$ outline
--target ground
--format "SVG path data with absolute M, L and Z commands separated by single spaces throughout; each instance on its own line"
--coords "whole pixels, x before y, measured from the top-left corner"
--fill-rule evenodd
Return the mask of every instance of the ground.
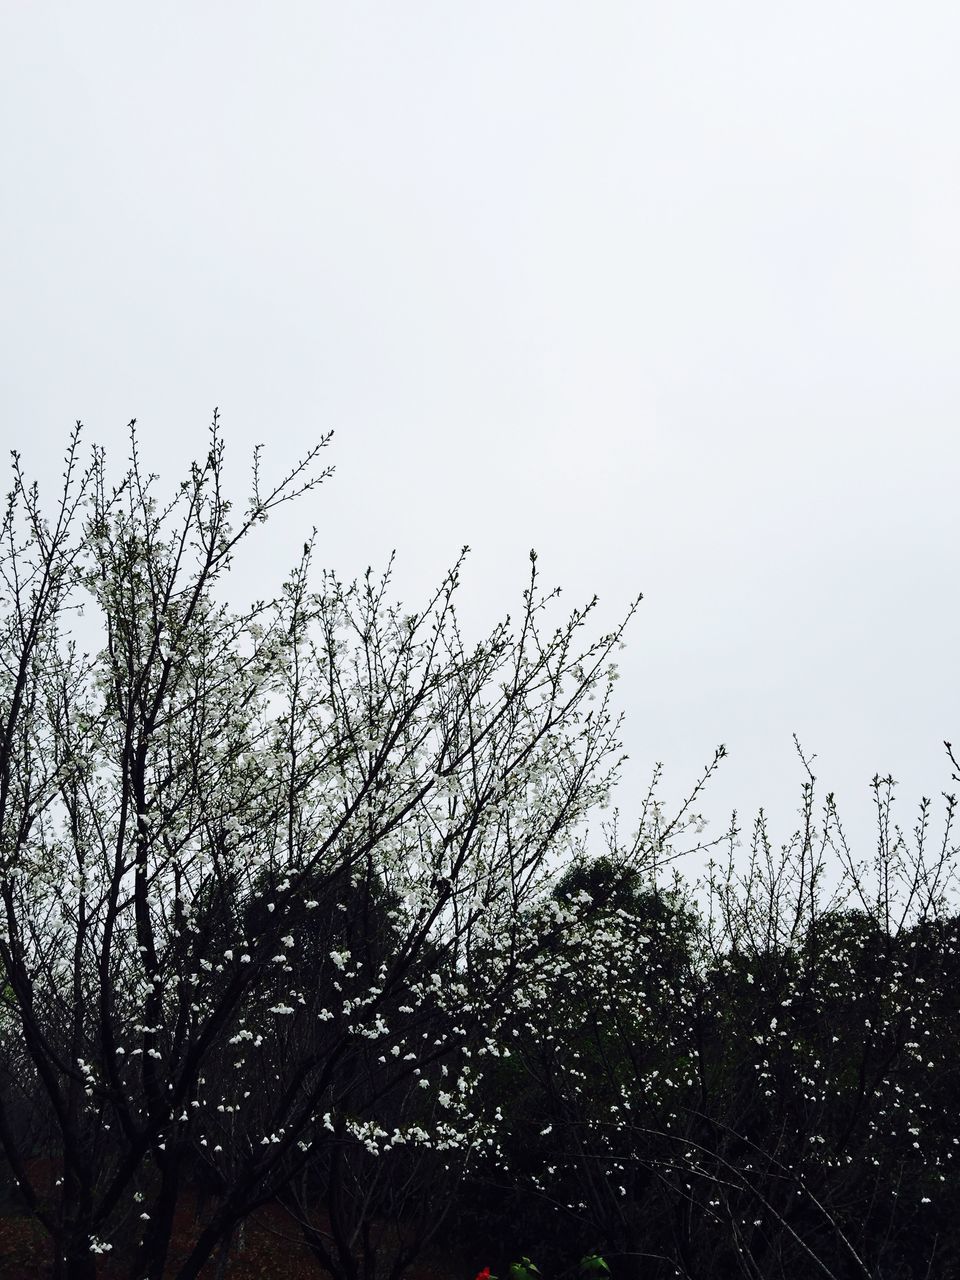
M 268 1206 L 247 1221 L 242 1250 L 233 1250 L 226 1272 L 227 1280 L 322 1280 L 326 1275 L 298 1239 L 290 1221 L 279 1206 Z M 0 1217 L 0 1280 L 47 1280 L 52 1274 L 49 1258 L 49 1246 L 43 1230 L 30 1218 L 10 1215 Z M 481 1259 L 473 1269 L 464 1269 L 462 1261 L 435 1251 L 409 1270 L 408 1280 L 470 1280 L 483 1264 Z M 195 1235 L 193 1207 L 185 1203 L 177 1216 L 168 1272 L 175 1275 L 177 1261 L 184 1257 Z M 127 1271 L 104 1255 L 100 1260 L 98 1272 L 105 1280 L 127 1280 Z M 213 1280 L 216 1265 L 212 1262 L 203 1272 L 204 1277 Z

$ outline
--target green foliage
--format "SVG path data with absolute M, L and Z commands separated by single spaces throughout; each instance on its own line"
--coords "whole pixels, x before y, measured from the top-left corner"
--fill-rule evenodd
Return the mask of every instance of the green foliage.
M 577 1265 L 576 1274 L 584 1280 L 595 1280 L 595 1278 L 610 1275 L 610 1269 L 602 1257 L 595 1254 L 588 1254 L 583 1257 Z M 525 1254 L 520 1261 L 510 1264 L 508 1274 L 509 1280 L 537 1280 L 542 1277 L 542 1272 Z M 496 1276 L 491 1274 L 488 1267 L 478 1274 L 477 1280 L 497 1280 Z
M 508 1274 L 511 1280 L 536 1280 L 537 1277 L 541 1277 L 541 1273 L 534 1263 L 528 1257 L 524 1256 L 519 1263 L 516 1262 L 511 1265 Z

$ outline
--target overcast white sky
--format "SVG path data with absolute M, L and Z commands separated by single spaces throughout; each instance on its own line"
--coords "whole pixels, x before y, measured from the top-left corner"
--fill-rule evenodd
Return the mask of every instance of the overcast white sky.
M 571 605 L 598 592 L 605 624 L 645 593 L 620 665 L 629 764 L 617 800 L 628 822 L 657 758 L 666 764 L 664 799 L 679 798 L 722 740 L 731 752 L 703 806 L 718 833 L 735 804 L 746 820 L 763 803 L 778 839 L 794 829 L 801 773 L 790 738 L 796 731 L 855 836 L 872 840 L 869 780 L 879 770 L 901 779 L 901 822 L 912 827 L 918 797 L 955 789 L 941 740 L 960 739 L 957 474 L 960 395 L 960 8 L 954 3 L 743 0 L 467 3 L 66 3 L 0 4 L 0 261 L 0 433 L 36 473 L 49 475 L 75 418 L 122 462 L 127 420 L 138 417 L 151 463 L 174 483 L 218 405 L 238 466 L 259 439 L 276 471 L 332 426 L 335 475 L 315 498 L 269 528 L 244 586 L 265 589 L 317 523 L 323 562 L 348 578 L 398 552 L 398 595 L 412 606 L 470 543 L 463 611 L 476 626 L 516 608 L 535 546 L 546 585 L 562 584 Z

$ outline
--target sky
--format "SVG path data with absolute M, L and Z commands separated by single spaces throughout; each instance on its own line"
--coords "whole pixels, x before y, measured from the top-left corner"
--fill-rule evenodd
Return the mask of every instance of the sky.
M 729 753 L 699 806 L 719 835 L 735 806 L 746 829 L 762 804 L 777 843 L 795 830 L 803 774 L 791 737 L 796 733 L 861 852 L 876 840 L 869 779 L 890 772 L 899 782 L 899 821 L 912 828 L 920 795 L 933 797 L 936 833 L 953 780 L 942 740 L 960 740 L 958 559 L 960 359 L 960 9 L 951 2 L 696 0 L 333 3 L 314 0 L 156 5 L 8 1 L 0 7 L 0 444 L 21 450 L 26 468 L 51 483 L 74 420 L 122 466 L 128 420 L 137 417 L 145 459 L 172 486 L 204 442 L 214 405 L 219 407 L 239 495 L 256 441 L 276 475 L 331 428 L 333 479 L 265 529 L 236 589 L 265 595 L 315 524 L 320 562 L 348 580 L 396 553 L 396 597 L 422 603 L 467 543 L 461 612 L 478 634 L 519 607 L 534 547 L 544 582 L 571 606 L 599 595 L 598 629 L 614 625 L 641 591 L 617 683 L 628 760 L 615 799 L 628 826 L 659 760 L 665 806 L 681 800 L 722 741 Z

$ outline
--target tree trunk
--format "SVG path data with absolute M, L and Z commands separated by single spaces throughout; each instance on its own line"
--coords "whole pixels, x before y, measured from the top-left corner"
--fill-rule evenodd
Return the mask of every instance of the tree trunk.
M 61 1245 L 58 1251 L 58 1258 L 53 1274 L 66 1280 L 96 1280 L 97 1258 L 90 1250 L 89 1237 L 78 1238 L 65 1247 Z
M 130 1272 L 131 1280 L 163 1280 L 180 1186 L 180 1156 L 176 1151 L 169 1151 L 162 1167 L 160 1190 L 151 1205 L 151 1219 L 145 1226 L 143 1238 Z

